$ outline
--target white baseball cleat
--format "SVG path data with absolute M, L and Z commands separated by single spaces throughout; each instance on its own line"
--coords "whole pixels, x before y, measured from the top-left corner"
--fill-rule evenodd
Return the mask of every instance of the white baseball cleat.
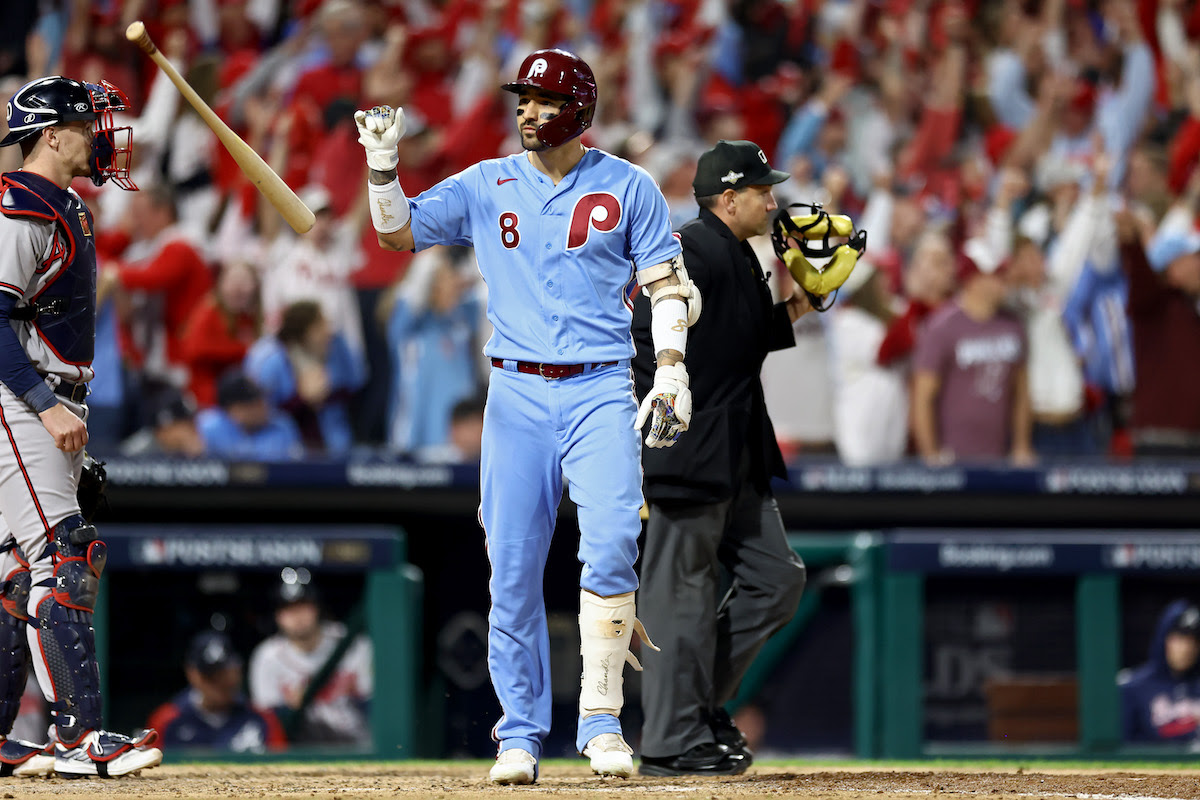
M 498 754 L 496 762 L 489 771 L 489 781 L 498 784 L 527 785 L 536 782 L 538 764 L 537 759 L 528 751 L 518 748 L 510 748 Z
M 618 733 L 603 733 L 592 738 L 584 748 L 583 755 L 588 756 L 593 772 L 602 776 L 629 778 L 633 771 L 632 749 Z
M 156 766 L 162 762 L 162 751 L 152 745 L 158 735 L 152 731 L 144 731 L 135 738 L 103 731 L 91 731 L 72 747 L 67 747 L 60 742 L 56 744 L 54 770 L 65 777 L 77 777 L 96 776 L 110 778 L 124 776 L 139 770 Z
M 0 744 L 0 776 L 31 777 L 44 777 L 53 773 L 55 760 L 53 746 L 44 746 L 21 740 L 5 739 Z

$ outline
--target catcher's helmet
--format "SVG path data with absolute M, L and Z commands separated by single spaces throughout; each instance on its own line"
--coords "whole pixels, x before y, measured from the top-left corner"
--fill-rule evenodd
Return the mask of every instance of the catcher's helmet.
M 95 121 L 91 161 L 91 179 L 98 186 L 111 179 L 124 189 L 137 189 L 128 176 L 132 149 L 132 137 L 130 127 L 113 127 L 112 112 L 127 110 L 129 101 L 122 91 L 103 79 L 99 84 L 85 83 L 59 76 L 52 76 L 31 81 L 20 88 L 7 103 L 6 114 L 9 132 L 0 143 L 0 147 L 15 144 L 36 135 L 44 128 L 74 121 Z
M 568 101 L 557 116 L 538 127 L 537 138 L 548 147 L 558 146 L 580 135 L 591 125 L 597 99 L 596 82 L 591 68 L 579 57 L 569 52 L 558 49 L 542 49 L 532 53 L 523 60 L 517 81 L 503 85 L 503 89 L 516 93 L 526 88 L 534 88 L 568 97 Z

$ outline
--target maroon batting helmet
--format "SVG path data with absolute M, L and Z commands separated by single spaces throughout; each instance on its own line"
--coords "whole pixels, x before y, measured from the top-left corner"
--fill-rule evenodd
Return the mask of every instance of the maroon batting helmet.
M 575 54 L 558 49 L 542 49 L 529 54 L 521 64 L 518 80 L 501 86 L 505 90 L 516 93 L 525 88 L 533 88 L 567 97 L 568 101 L 556 117 L 540 125 L 537 130 L 537 138 L 548 147 L 556 147 L 580 135 L 591 125 L 597 99 L 596 82 L 591 68 Z

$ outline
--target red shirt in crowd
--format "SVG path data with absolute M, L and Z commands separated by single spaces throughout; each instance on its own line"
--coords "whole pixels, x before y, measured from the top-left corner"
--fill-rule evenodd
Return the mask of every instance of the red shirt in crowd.
M 1168 285 L 1152 269 L 1140 244 L 1135 242 L 1121 245 L 1121 262 L 1129 278 L 1128 312 L 1131 324 L 1136 378 L 1130 427 L 1133 431 L 1151 429 L 1182 431 L 1200 433 L 1200 338 L 1200 314 L 1197 309 L 1198 299 Z
M 182 355 L 190 370 L 190 390 L 200 408 L 214 406 L 217 401 L 217 384 L 222 374 L 242 362 L 249 348 L 259 336 L 259 322 L 257 315 L 245 313 L 232 315 L 220 306 L 214 294 L 210 294 L 193 311 L 184 328 Z
M 165 329 L 165 354 L 168 362 L 175 365 L 183 365 L 183 344 L 184 326 L 195 307 L 203 300 L 213 283 L 213 278 L 208 266 L 196 249 L 183 239 L 176 238 L 168 241 L 153 255 L 143 260 L 122 264 L 119 269 L 120 281 L 124 288 L 162 294 L 163 300 L 163 325 Z

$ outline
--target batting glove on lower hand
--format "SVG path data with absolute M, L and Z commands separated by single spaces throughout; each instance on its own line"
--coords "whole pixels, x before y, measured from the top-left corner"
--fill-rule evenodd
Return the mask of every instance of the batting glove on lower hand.
M 689 379 L 683 363 L 657 367 L 654 382 L 650 392 L 641 403 L 635 424 L 639 432 L 653 411 L 650 430 L 645 440 L 646 445 L 652 448 L 671 447 L 689 426 L 692 408 L 692 396 L 688 387 Z
M 405 131 L 405 118 L 403 109 L 384 105 L 365 110 L 356 111 L 354 117 L 359 133 L 359 141 L 366 151 L 366 159 L 370 168 L 378 171 L 385 172 L 395 169 L 399 160 L 397 146 Z

